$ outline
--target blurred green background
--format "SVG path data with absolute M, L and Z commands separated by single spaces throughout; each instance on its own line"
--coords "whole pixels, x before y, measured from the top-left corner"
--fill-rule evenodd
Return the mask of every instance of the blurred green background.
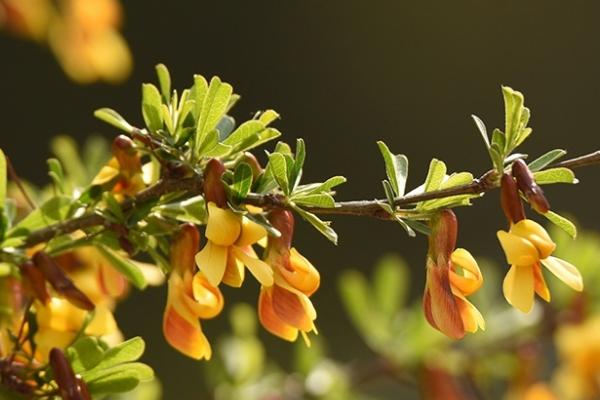
M 232 113 L 243 121 L 259 109 L 274 108 L 283 116 L 276 126 L 284 132 L 284 140 L 293 143 L 298 136 L 307 141 L 308 157 L 305 173 L 308 181 L 336 174 L 346 175 L 350 182 L 340 189 L 339 199 L 381 198 L 384 171 L 375 140 L 384 140 L 394 152 L 406 153 L 411 163 L 410 187 L 422 183 L 430 157 L 443 158 L 451 171 L 468 170 L 478 174 L 490 168 L 486 152 L 469 114 L 478 114 L 490 128 L 504 125 L 500 84 L 506 84 L 523 92 L 532 111 L 533 136 L 524 147 L 533 157 L 555 147 L 566 147 L 572 156 L 598 149 L 597 115 L 600 102 L 600 3 L 592 1 L 392 1 L 225 1 L 215 2 L 147 0 L 143 2 L 124 2 L 126 21 L 123 31 L 135 58 L 135 73 L 121 87 L 98 84 L 86 87 L 73 84 L 65 76 L 47 49 L 6 35 L 0 35 L 1 148 L 10 156 L 20 175 L 35 182 L 44 182 L 50 139 L 61 132 L 74 136 L 81 142 L 90 134 L 98 133 L 110 139 L 116 132 L 91 116 L 94 109 L 104 106 L 114 108 L 130 121 L 140 124 L 140 83 L 154 80 L 154 65 L 161 61 L 170 68 L 176 88 L 191 84 L 192 74 L 219 75 L 243 97 Z M 409 239 L 397 224 L 346 217 L 333 219 L 341 241 L 336 248 L 303 223 L 299 223 L 295 245 L 322 273 L 322 289 L 313 297 L 319 314 L 317 323 L 332 355 L 343 360 L 366 359 L 370 353 L 344 315 L 336 289 L 336 276 L 348 266 L 367 271 L 382 253 L 400 252 L 413 266 L 413 296 L 420 296 L 424 283 L 422 271 L 426 244 L 424 238 Z M 163 338 L 160 325 L 167 289 L 163 287 L 134 295 L 118 309 L 118 317 L 126 336 L 141 335 L 149 342 L 145 359 L 155 368 L 165 388 L 165 399 L 198 399 L 207 391 L 198 374 L 205 364 L 189 360 L 169 348 Z M 502 254 L 495 237 L 496 230 L 505 226 L 495 193 L 470 208 L 456 210 L 461 224 L 459 246 L 502 262 Z M 555 209 L 572 212 L 585 228 L 600 229 L 597 201 L 599 170 L 593 168 L 576 171 L 583 184 L 573 187 L 556 186 L 546 189 Z M 239 299 L 255 305 L 259 288 L 250 280 L 243 290 L 224 290 L 229 304 Z M 286 363 L 293 347 L 262 332 L 269 354 Z M 202 324 L 210 339 L 229 328 L 226 316 Z

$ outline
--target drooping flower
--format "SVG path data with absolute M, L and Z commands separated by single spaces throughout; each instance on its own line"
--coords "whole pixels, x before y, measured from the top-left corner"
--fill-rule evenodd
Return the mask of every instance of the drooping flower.
M 202 273 L 211 285 L 216 286 L 223 282 L 234 287 L 239 287 L 243 283 L 245 272 L 244 266 L 248 267 L 250 271 L 263 286 L 271 286 L 273 282 L 273 274 L 271 268 L 257 256 L 252 246 L 267 236 L 265 229 L 245 216 L 236 213 L 227 208 L 227 200 L 221 178 L 224 171 L 224 166 L 220 161 L 213 159 L 208 164 L 205 171 L 204 192 L 208 210 L 208 219 L 206 227 L 207 244 L 195 257 L 196 263 Z
M 172 271 L 168 281 L 168 297 L 163 319 L 163 332 L 166 339 L 169 344 L 184 354 L 195 359 L 210 359 L 212 354 L 211 346 L 202 331 L 199 319 L 207 319 L 212 318 L 219 314 L 223 307 L 224 299 L 219 289 L 209 283 L 202 272 L 196 272 L 194 257 L 200 244 L 200 237 L 197 228 L 192 224 L 185 224 L 173 241 L 171 249 L 171 259 Z
M 427 257 L 426 274 L 426 284 L 423 302 L 425 315 L 428 321 L 432 326 L 451 338 L 458 339 L 462 338 L 466 332 L 475 332 L 479 329 L 485 329 L 485 321 L 475 306 L 465 298 L 477 291 L 483 283 L 483 278 L 477 263 L 470 253 L 463 248 L 455 249 L 457 233 L 457 220 L 455 214 L 450 210 L 444 210 L 431 220 L 431 234 L 429 238 L 429 249 Z
M 265 255 L 265 261 L 272 267 L 274 274 L 274 283 L 271 287 L 263 285 L 260 292 L 258 309 L 260 322 L 272 334 L 289 341 L 296 341 L 299 331 L 305 340 L 309 344 L 307 333 L 312 331 L 317 332 L 314 323 L 317 316 L 316 311 L 309 298 L 318 288 L 320 284 L 320 275 L 316 268 L 294 248 L 291 247 L 294 227 L 294 218 L 291 212 L 284 210 L 278 210 L 270 212 L 269 219 L 273 226 L 281 233 L 281 237 L 269 237 L 268 243 Z
M 543 265 L 562 281 L 575 290 L 583 291 L 583 281 L 581 275 L 575 266 L 561 259 L 551 256 L 556 246 L 544 228 L 533 220 L 525 219 L 515 181 L 510 175 L 504 174 L 501 187 L 503 208 L 510 223 L 510 228 L 508 232 L 501 230 L 496 233 L 511 268 L 504 279 L 503 288 L 504 296 L 510 304 L 523 312 L 529 312 L 533 305 L 536 292 L 544 301 L 550 301 L 550 293 L 543 275 L 541 265 Z

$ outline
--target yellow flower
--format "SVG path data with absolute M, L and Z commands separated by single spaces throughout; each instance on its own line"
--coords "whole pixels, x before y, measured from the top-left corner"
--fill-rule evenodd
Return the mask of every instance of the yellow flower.
M 483 282 L 483 278 L 477 262 L 467 250 L 460 248 L 455 250 L 457 231 L 457 218 L 451 210 L 444 210 L 436 217 L 431 220 L 432 233 L 429 238 L 429 248 L 426 269 L 426 285 L 423 300 L 423 305 L 426 318 L 432 326 L 451 338 L 460 339 L 468 332 L 474 333 L 479 329 L 485 330 L 485 322 L 482 316 L 475 306 L 465 298 L 480 289 Z
M 210 359 L 212 354 L 211 346 L 202 331 L 199 320 L 213 318 L 221 312 L 224 302 L 223 296 L 218 288 L 210 284 L 202 272 L 195 272 L 194 256 L 199 246 L 200 238 L 197 228 L 192 224 L 184 224 L 173 241 L 170 256 L 172 271 L 168 281 L 168 297 L 163 319 L 163 333 L 168 343 L 184 354 L 195 359 Z
M 580 324 L 574 325 L 562 325 L 555 334 L 555 343 L 560 361 L 560 365 L 553 377 L 553 381 L 561 399 L 568 400 L 579 400 L 596 399 L 600 397 L 600 382 L 598 378 L 600 371 L 600 335 L 600 316 L 595 316 Z
M 524 312 L 529 312 L 533 305 L 535 292 L 546 301 L 550 301 L 550 294 L 542 273 L 540 263 L 566 284 L 575 290 L 583 291 L 583 283 L 581 275 L 575 266 L 561 259 L 551 256 L 556 246 L 542 226 L 530 219 L 524 219 L 512 225 L 508 232 L 500 230 L 497 235 L 506 256 L 507 260 L 511 267 L 504 280 L 503 287 L 504 296 L 511 305 Z
M 263 286 L 273 286 L 273 273 L 269 265 L 259 259 L 251 246 L 267 236 L 267 232 L 263 227 L 244 216 L 237 214 L 230 210 L 218 207 L 214 202 L 208 202 L 208 218 L 205 235 L 209 241 L 195 257 L 196 263 L 210 284 L 216 286 L 223 282 L 231 286 L 240 287 L 244 279 L 244 264 Z

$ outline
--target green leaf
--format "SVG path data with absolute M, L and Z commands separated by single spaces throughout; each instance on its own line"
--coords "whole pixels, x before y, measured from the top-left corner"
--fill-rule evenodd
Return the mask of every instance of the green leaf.
M 59 194 L 63 195 L 66 193 L 64 172 L 63 171 L 61 163 L 55 158 L 49 158 L 47 162 L 49 169 L 49 174 L 54 184 L 55 188 Z
M 548 184 L 561 183 L 565 183 L 574 184 L 578 182 L 572 170 L 562 167 L 557 168 L 552 168 L 541 171 L 535 172 L 533 174 L 536 182 L 540 185 Z
M 522 116 L 524 100 L 523 96 L 520 92 L 516 91 L 509 87 L 503 85 L 502 90 L 505 107 L 505 127 L 506 141 L 505 152 L 509 154 L 518 138 L 518 134 L 519 124 Z
M 387 203 L 379 203 L 378 205 L 390 215 L 401 227 L 405 230 L 409 237 L 416 237 L 416 233 L 407 222 L 396 214 L 393 207 Z M 386 185 L 387 181 L 383 181 L 384 183 L 384 189 Z M 387 188 L 386 193 L 387 195 Z
M 332 196 L 328 194 L 324 193 L 316 193 L 318 194 L 313 194 L 294 196 L 290 199 L 296 204 L 310 207 L 314 207 L 335 208 L 335 202 Z
M 11 237 L 26 235 L 33 231 L 63 220 L 67 217 L 71 203 L 71 199 L 64 196 L 58 196 L 50 199 L 34 210 L 10 230 L 6 236 Z
M 161 215 L 175 219 L 184 222 L 191 222 L 200 225 L 205 224 L 207 220 L 206 204 L 203 196 L 199 195 L 182 201 L 159 206 L 155 208 Z
M 387 176 L 392 186 L 392 188 L 396 196 L 403 196 L 405 191 L 406 182 L 408 171 L 408 160 L 406 156 L 402 154 L 396 155 L 392 154 L 386 144 L 382 141 L 378 141 L 377 143 L 384 160 Z
M 330 227 L 330 222 L 319 219 L 316 215 L 301 208 L 292 204 L 292 208 L 306 221 L 308 222 L 314 227 L 328 239 L 336 245 L 337 245 L 338 237 L 337 233 Z
M 226 112 L 233 90 L 232 86 L 223 82 L 217 77 L 213 77 L 211 81 L 203 101 L 199 116 L 196 130 L 194 151 L 196 156 L 201 156 L 200 151 L 208 133 L 214 130 L 219 122 Z
M 109 108 L 101 108 L 94 111 L 94 116 L 99 119 L 125 132 L 129 133 L 133 132 L 134 128 L 118 113 L 116 111 Z
M 269 155 L 269 165 L 271 172 L 277 183 L 282 190 L 286 195 L 290 195 L 290 188 L 288 178 L 288 172 L 287 163 L 286 159 L 284 155 L 280 153 L 273 153 Z
M 95 370 L 82 373 L 82 377 L 88 384 L 88 388 L 92 394 L 104 394 L 125 392 L 134 389 L 140 382 L 152 380 L 155 375 L 151 367 L 141 363 L 127 363 L 122 365 L 118 365 L 111 368 L 96 371 Z
M 565 232 L 574 239 L 576 238 L 577 234 L 577 229 L 575 225 L 568 219 L 552 211 L 547 211 L 549 212 L 543 214 L 546 218 Z
M 163 128 L 162 105 L 161 95 L 158 90 L 153 84 L 146 83 L 142 85 L 142 112 L 145 124 L 151 132 L 157 132 Z
M 485 144 L 488 149 L 490 148 L 490 144 L 488 135 L 486 127 L 483 121 L 477 116 L 473 114 L 471 116 L 475 124 L 483 139 Z
M 54 138 L 51 142 L 51 147 L 52 151 L 60 161 L 67 175 L 76 185 L 85 186 L 89 184 L 89 178 L 86 173 L 86 164 L 84 164 L 80 156 L 80 152 L 74 139 L 65 135 L 61 135 Z M 94 175 L 97 171 L 93 171 Z
M 305 143 L 303 139 L 299 138 L 296 144 L 296 151 L 294 159 L 294 163 L 291 175 L 291 180 L 293 183 L 293 187 L 296 188 L 299 184 L 306 156 Z
M 195 119 L 197 120 L 203 107 L 205 98 L 208 91 L 208 83 L 204 77 L 200 75 L 194 75 L 194 84 L 191 89 L 190 94 L 190 98 L 194 101 L 195 105 L 192 111 Z
M 531 162 L 528 166 L 532 172 L 536 172 L 544 168 L 562 157 L 568 153 L 564 150 L 560 149 L 555 149 L 548 152 Z
M 444 162 L 435 158 L 431 160 L 427 176 L 425 182 L 424 186 L 423 191 L 426 192 L 434 191 L 439 189 L 446 175 L 447 168 Z
M 7 165 L 6 158 L 4 153 L 0 148 L 0 210 L 4 209 L 4 204 L 6 199 L 7 187 Z
M 160 89 L 164 102 L 168 104 L 171 90 L 171 79 L 170 74 L 166 66 L 163 63 L 156 65 L 156 72 L 158 77 Z
M 122 256 L 117 252 L 99 243 L 97 247 L 110 264 L 116 268 L 120 272 L 138 289 L 143 289 L 148 285 L 145 278 L 140 268 L 126 258 Z
M 266 126 L 267 126 L 277 119 L 279 119 L 280 115 L 275 111 L 271 109 L 268 109 L 260 114 L 258 118 L 258 120 L 264 124 Z
M 79 339 L 71 346 L 67 350 L 71 365 L 76 374 L 87 370 L 91 370 L 100 363 L 104 356 L 104 351 L 99 344 L 97 339 L 92 337 L 84 336 Z
M 259 133 L 265 129 L 265 125 L 261 121 L 257 120 L 251 120 L 243 123 L 228 136 L 222 143 L 229 145 L 233 147 L 234 151 L 237 151 L 237 147 L 242 147 L 239 145 L 250 139 L 255 140 L 258 136 Z
M 234 174 L 233 183 L 231 187 L 235 199 L 239 202 L 243 201 L 249 192 L 251 188 L 253 180 L 253 175 L 251 167 L 245 162 L 240 162 L 236 167 Z
M 89 371 L 88 378 L 93 380 L 94 372 L 113 367 L 119 364 L 126 363 L 138 360 L 143 355 L 145 348 L 145 341 L 140 337 L 135 337 L 107 350 L 104 354 L 102 360 L 95 366 L 93 371 Z

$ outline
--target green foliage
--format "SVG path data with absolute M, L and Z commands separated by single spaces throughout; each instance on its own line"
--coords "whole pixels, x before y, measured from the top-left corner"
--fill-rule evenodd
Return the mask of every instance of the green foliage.
M 377 143 L 384 159 L 387 176 L 395 195 L 396 196 L 400 197 L 404 195 L 408 173 L 408 159 L 405 155 L 401 154 L 396 155 L 392 154 L 386 144 L 379 140 Z
M 133 285 L 139 289 L 144 289 L 147 285 L 146 280 L 141 270 L 130 260 L 113 250 L 102 244 L 98 244 L 97 247 L 110 264 L 112 265 L 128 279 Z
M 543 214 L 548 220 L 561 229 L 570 236 L 574 239 L 577 235 L 577 229 L 574 223 L 573 223 L 568 219 L 552 211 L 547 211 L 549 212 Z
M 152 381 L 154 375 L 152 368 L 142 363 L 136 362 L 143 354 L 145 347 L 144 341 L 138 337 L 126 341 L 114 347 L 106 349 L 106 345 L 93 337 L 83 337 L 66 350 L 73 369 L 86 383 L 92 395 L 97 396 L 130 391 L 134 389 L 142 382 Z
M 574 175 L 573 171 L 567 168 L 559 167 L 561 168 L 552 168 L 541 171 L 535 172 L 534 176 L 536 183 L 541 185 L 559 183 L 565 183 L 574 184 L 578 182 Z
M 564 150 L 560 149 L 554 149 L 544 154 L 528 164 L 529 169 L 533 172 L 537 172 L 561 158 L 568 153 Z

